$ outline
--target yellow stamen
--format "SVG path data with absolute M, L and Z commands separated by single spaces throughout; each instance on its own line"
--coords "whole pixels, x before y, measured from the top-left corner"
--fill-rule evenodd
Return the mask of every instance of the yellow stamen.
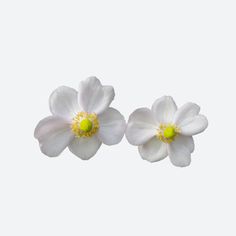
M 158 139 L 159 139 L 163 142 L 165 143 L 169 143 L 173 142 L 180 132 L 180 129 L 176 126 L 173 124 L 162 124 L 159 127 L 158 131 L 157 129 L 157 135 L 156 135 Z
M 96 114 L 95 113 L 79 112 L 73 119 L 71 126 L 71 129 L 77 138 L 84 137 L 90 137 L 94 135 L 98 131 L 99 127 L 99 122 Z

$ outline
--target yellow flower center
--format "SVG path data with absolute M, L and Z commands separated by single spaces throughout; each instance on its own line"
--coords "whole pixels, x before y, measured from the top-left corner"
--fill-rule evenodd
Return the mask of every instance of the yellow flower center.
M 159 127 L 158 131 L 157 129 L 157 135 L 156 135 L 158 139 L 159 139 L 163 142 L 165 143 L 169 143 L 173 142 L 176 137 L 180 132 L 180 129 L 176 126 L 173 124 L 161 124 Z
M 164 137 L 168 139 L 174 138 L 176 134 L 175 129 L 175 128 L 170 126 L 166 128 L 165 129 L 163 133 Z
M 90 137 L 97 133 L 97 132 L 99 128 L 99 122 L 96 114 L 95 113 L 79 112 L 73 119 L 71 126 L 71 129 L 77 138 L 84 137 Z
M 80 122 L 80 130 L 85 131 L 83 132 L 87 132 L 91 131 L 92 127 L 93 127 L 93 123 L 88 119 L 87 118 L 85 119 Z

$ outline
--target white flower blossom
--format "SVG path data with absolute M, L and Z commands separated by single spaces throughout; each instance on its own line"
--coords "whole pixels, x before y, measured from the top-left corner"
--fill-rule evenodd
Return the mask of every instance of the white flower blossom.
M 151 162 L 160 161 L 169 155 L 171 162 L 176 166 L 182 167 L 190 165 L 191 160 L 191 154 L 194 150 L 194 142 L 192 136 L 204 131 L 208 127 L 208 122 L 205 116 L 199 114 L 200 108 L 199 106 L 193 103 L 187 103 L 178 109 L 172 97 L 168 96 L 164 96 L 156 100 L 153 105 L 151 110 L 147 108 L 141 108 L 136 110 L 130 115 L 126 131 L 126 136 L 130 144 L 138 146 L 139 153 L 143 159 Z
M 105 145 L 113 145 L 120 142 L 125 132 L 126 124 L 124 117 L 116 109 L 109 107 L 115 95 L 114 90 L 112 86 L 102 86 L 99 80 L 95 77 L 90 77 L 80 83 L 78 92 L 72 88 L 64 86 L 58 88 L 52 93 L 49 99 L 50 108 L 52 116 L 47 117 L 40 121 L 35 129 L 34 135 L 36 139 L 38 139 L 41 151 L 46 155 L 52 157 L 58 156 L 67 146 L 71 152 L 82 159 L 87 160 L 95 154 L 103 142 Z

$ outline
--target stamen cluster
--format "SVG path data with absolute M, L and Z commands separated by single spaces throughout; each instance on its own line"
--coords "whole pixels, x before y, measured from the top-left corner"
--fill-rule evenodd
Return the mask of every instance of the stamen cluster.
M 96 114 L 95 113 L 79 112 L 73 119 L 71 126 L 71 129 L 77 138 L 84 137 L 90 137 L 97 133 L 97 132 L 99 128 L 99 122 Z
M 180 130 L 176 125 L 172 124 L 160 124 L 159 129 L 157 131 L 157 135 L 156 135 L 158 139 L 159 139 L 163 142 L 165 143 L 169 143 L 173 142 L 176 137 L 177 137 L 180 132 Z

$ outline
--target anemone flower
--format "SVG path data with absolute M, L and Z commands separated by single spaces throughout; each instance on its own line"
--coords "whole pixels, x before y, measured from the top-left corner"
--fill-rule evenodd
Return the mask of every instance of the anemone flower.
M 182 167 L 190 165 L 191 160 L 191 154 L 194 150 L 194 142 L 192 136 L 204 131 L 208 127 L 208 122 L 205 116 L 199 114 L 200 108 L 199 106 L 193 103 L 187 103 L 178 109 L 172 97 L 168 96 L 164 96 L 156 100 L 153 105 L 151 110 L 147 108 L 141 108 L 136 110 L 130 115 L 126 131 L 126 136 L 130 144 L 138 146 L 139 153 L 143 159 L 152 162 L 160 161 L 169 155 L 171 162 L 176 166 Z
M 72 88 L 64 86 L 57 88 L 51 95 L 49 99 L 50 108 L 52 115 L 45 118 L 39 122 L 35 129 L 34 135 L 36 139 L 38 139 L 41 151 L 46 155 L 50 157 L 58 156 L 66 147 L 74 154 L 84 160 L 87 160 L 96 154 L 102 143 L 109 145 L 113 145 L 119 143 L 124 135 L 126 124 L 125 120 L 119 111 L 111 107 L 109 107 L 115 95 L 114 90 L 112 86 L 103 86 L 99 80 L 95 77 L 90 77 L 81 82 L 80 81 L 78 92 Z

